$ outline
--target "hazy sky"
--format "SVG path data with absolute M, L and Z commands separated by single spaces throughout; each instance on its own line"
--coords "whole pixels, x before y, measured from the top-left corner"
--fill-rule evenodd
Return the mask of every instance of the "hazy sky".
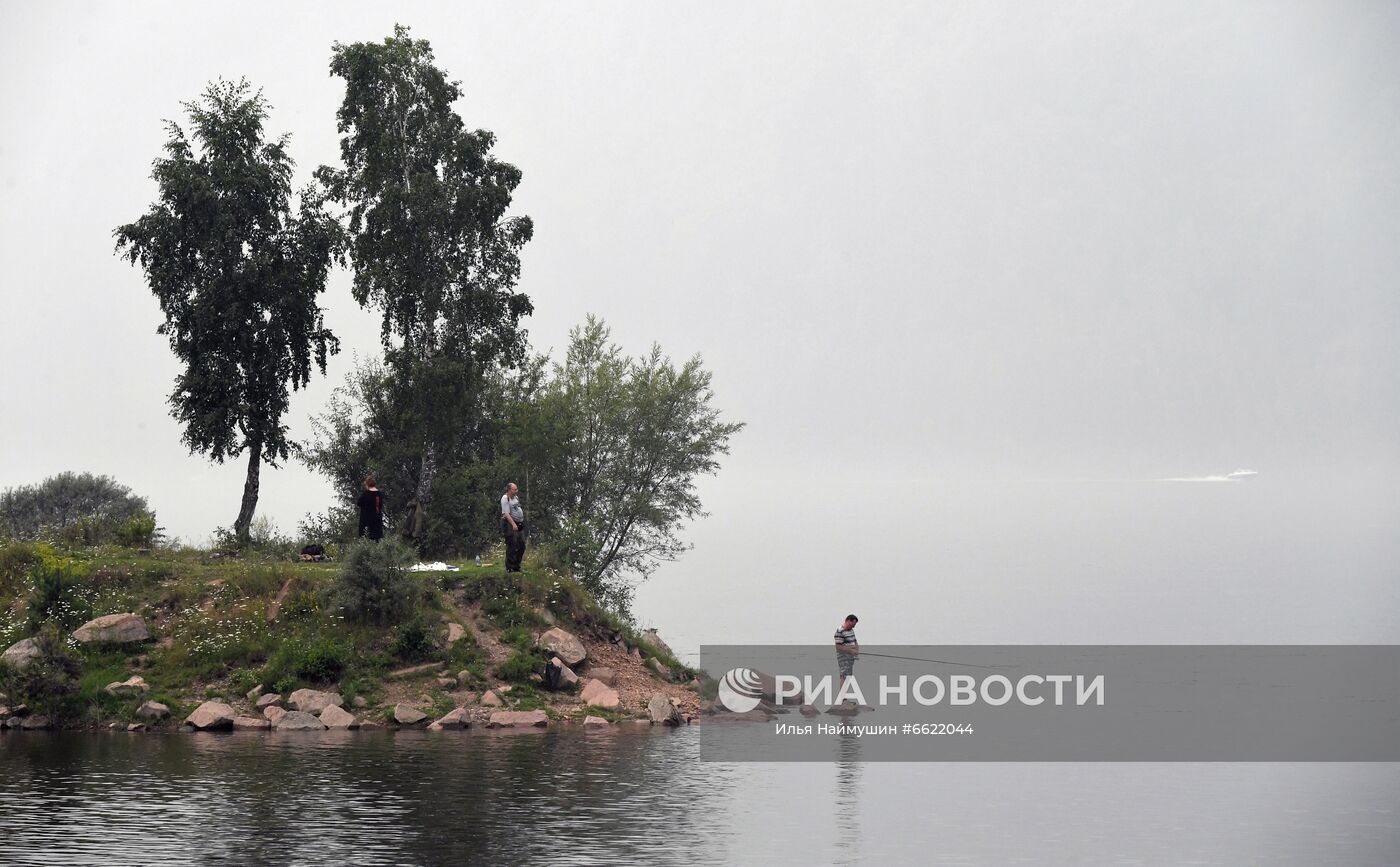
M 703 486 L 717 513 L 696 560 L 662 570 L 654 594 L 698 563 L 741 577 L 749 550 L 729 550 L 715 529 L 738 513 L 776 522 L 792 506 L 853 518 L 870 508 L 874 479 L 924 491 L 949 480 L 1136 479 L 1255 469 L 1268 474 L 1400 475 L 1400 244 L 1400 5 L 1389 3 L 488 4 L 442 3 L 354 4 L 1 3 L 0 10 L 0 286 L 6 312 L 0 486 L 20 485 L 69 468 L 110 474 L 148 497 L 168 531 L 195 542 L 236 516 L 244 465 L 217 466 L 185 453 L 165 402 L 176 368 L 140 272 L 113 256 L 112 228 L 141 214 L 155 193 L 148 174 L 171 118 L 213 78 L 247 76 L 272 101 L 271 133 L 290 132 L 301 177 L 339 156 L 334 117 L 343 86 L 326 71 L 332 42 L 381 39 L 400 21 L 433 43 L 439 63 L 463 82 L 465 122 L 497 133 L 496 154 L 524 170 L 515 210 L 535 219 L 520 286 L 537 308 L 527 326 L 537 349 L 558 348 L 588 311 L 603 316 L 630 351 L 658 342 L 675 357 L 703 354 L 725 413 L 748 423 L 721 475 Z M 378 315 L 357 309 L 339 272 L 323 301 L 345 351 L 293 403 L 288 422 L 299 437 L 353 360 L 378 349 Z M 259 510 L 287 529 L 331 500 L 328 485 L 296 464 L 264 474 Z M 1379 486 L 1369 503 L 1394 510 L 1393 487 Z M 1396 571 L 1377 553 L 1368 568 Z

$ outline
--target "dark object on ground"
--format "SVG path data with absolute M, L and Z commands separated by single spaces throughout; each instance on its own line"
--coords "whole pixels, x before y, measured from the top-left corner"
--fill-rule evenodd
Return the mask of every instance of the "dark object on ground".
M 303 547 L 300 552 L 300 559 L 305 562 L 325 562 L 330 560 L 325 551 L 322 545 L 313 543 Z

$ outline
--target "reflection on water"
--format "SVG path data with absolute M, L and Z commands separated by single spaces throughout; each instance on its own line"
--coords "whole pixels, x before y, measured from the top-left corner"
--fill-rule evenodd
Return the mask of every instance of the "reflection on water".
M 730 764 L 699 762 L 699 732 L 623 724 L 604 731 L 558 730 L 512 734 L 424 732 L 149 735 L 0 733 L 0 863 L 145 864 L 867 864 L 1386 864 L 1400 863 L 1400 764 L 936 764 L 861 763 L 861 739 L 849 736 L 837 743 L 835 762 Z

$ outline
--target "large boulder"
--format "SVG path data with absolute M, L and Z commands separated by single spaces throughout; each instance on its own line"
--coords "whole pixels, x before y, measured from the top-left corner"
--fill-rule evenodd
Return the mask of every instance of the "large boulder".
M 648 665 L 654 672 L 664 680 L 669 680 L 673 677 L 671 670 L 657 658 L 653 657 L 649 661 Z
M 649 701 L 647 707 L 648 716 L 652 723 L 676 726 L 681 724 L 681 715 L 673 700 L 666 693 L 656 692 Z
M 290 711 L 272 721 L 272 729 L 278 731 L 324 731 L 327 727 L 320 719 L 308 712 L 302 711 Z
M 255 707 L 260 711 L 272 705 L 278 705 L 281 701 L 281 695 L 277 693 L 266 693 L 257 697 Z
M 580 694 L 581 699 L 585 704 L 609 710 L 618 710 L 621 706 L 621 701 L 618 692 L 597 679 L 590 679 L 584 686 Z
M 337 693 L 319 691 L 308 689 L 300 689 L 291 693 L 286 704 L 290 710 L 303 712 L 315 715 L 320 713 L 328 706 L 342 704 L 342 697 Z
M 82 643 L 127 643 L 147 640 L 150 636 L 144 620 L 134 613 L 117 613 L 96 618 L 82 625 L 72 633 L 74 639 Z
M 401 703 L 395 706 L 393 715 L 395 720 L 399 725 L 408 726 L 412 726 L 424 723 L 427 719 L 427 715 L 417 709 L 405 704 Z
M 256 717 L 242 716 L 237 716 L 233 723 L 233 728 L 237 730 L 265 730 L 269 729 L 271 724 L 268 720 Z
M 616 672 L 611 667 L 589 667 L 587 674 L 591 677 L 599 681 L 608 686 L 616 686 Z
M 22 730 L 42 730 L 52 728 L 52 723 L 48 717 L 40 715 L 25 717 L 21 725 Z
M 134 697 L 146 693 L 149 688 L 144 679 L 134 674 L 124 682 L 113 682 L 104 687 L 104 691 L 111 695 L 119 697 Z
M 487 728 L 528 727 L 542 727 L 548 725 L 548 714 L 543 710 L 533 710 L 529 711 L 497 711 L 492 713 L 487 724 Z
M 498 707 L 503 706 L 504 702 L 494 690 L 488 690 L 482 696 L 480 702 L 483 706 Z
M 587 650 L 581 641 L 574 635 L 560 628 L 555 627 L 542 634 L 538 640 L 537 645 L 555 654 L 568 666 L 576 666 L 587 658 Z
M 168 706 L 162 703 L 153 701 L 146 701 L 136 711 L 137 716 L 149 720 L 158 720 L 166 718 L 170 715 L 170 710 Z
M 264 716 L 270 721 L 274 723 L 281 717 L 288 713 L 285 709 L 277 705 L 267 705 L 262 711 Z
M 608 720 L 604 718 L 592 715 L 587 715 L 582 724 L 586 727 L 608 727 L 610 724 Z
M 232 707 L 222 701 L 212 700 L 203 703 L 193 712 L 188 716 L 185 722 L 196 729 L 205 730 L 226 729 L 231 728 L 237 715 Z
M 28 638 L 20 641 L 8 648 L 0 658 L 6 665 L 16 670 L 22 670 L 35 660 L 42 656 L 42 650 L 36 638 Z
M 331 705 L 322 710 L 319 717 L 320 721 L 329 729 L 343 729 L 358 728 L 355 717 L 337 705 Z

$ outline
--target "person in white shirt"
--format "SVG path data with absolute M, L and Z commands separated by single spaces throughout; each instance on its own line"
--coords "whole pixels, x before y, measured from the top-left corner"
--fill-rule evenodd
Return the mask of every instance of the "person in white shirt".
M 506 547 L 506 572 L 519 572 L 525 549 L 526 537 L 526 528 L 522 509 L 519 502 L 517 484 L 512 482 L 507 485 L 506 493 L 501 497 L 501 516 L 502 530 Z

